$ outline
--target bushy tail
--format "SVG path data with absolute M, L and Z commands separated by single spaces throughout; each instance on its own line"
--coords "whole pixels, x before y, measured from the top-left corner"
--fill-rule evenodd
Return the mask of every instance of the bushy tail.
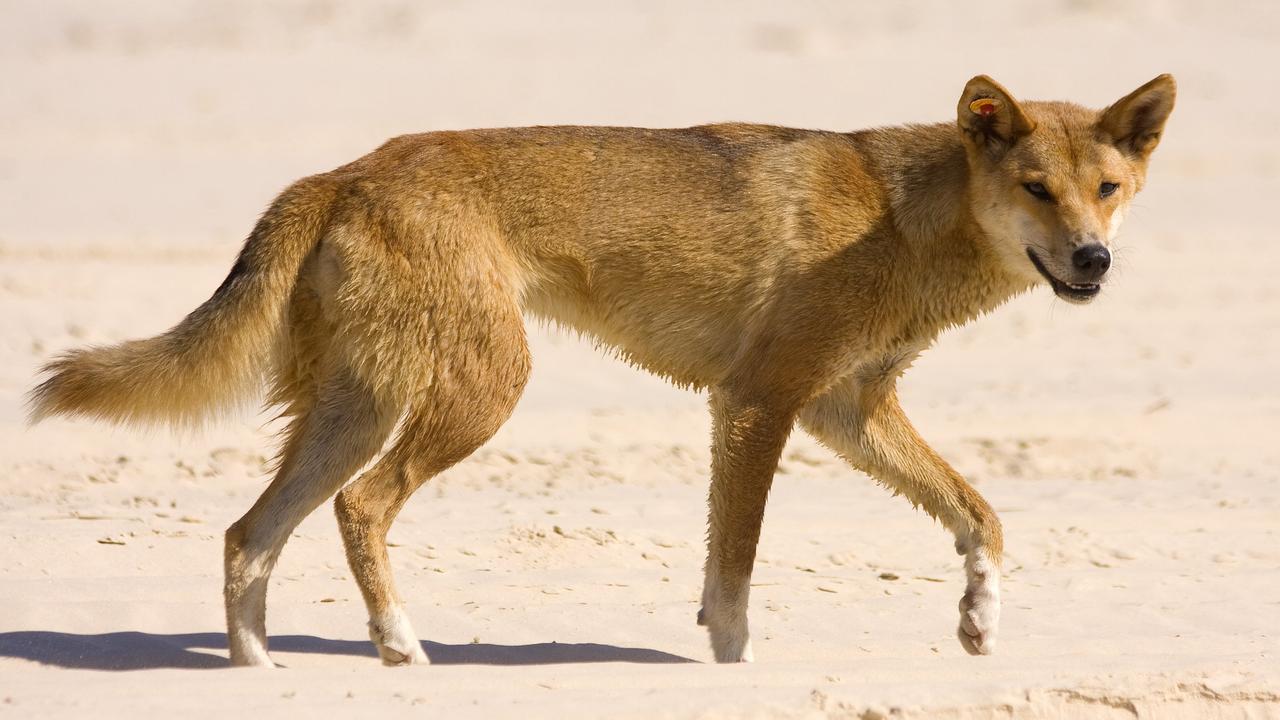
M 58 357 L 42 369 L 49 376 L 27 396 L 33 424 L 51 415 L 82 415 L 121 423 L 193 426 L 217 411 L 229 409 L 255 391 L 269 363 L 302 262 L 316 245 L 328 221 L 335 191 L 332 184 L 320 176 L 300 181 L 282 193 L 255 226 L 226 279 L 212 296 L 172 329 L 151 339 L 128 341 L 115 346 L 78 349 Z

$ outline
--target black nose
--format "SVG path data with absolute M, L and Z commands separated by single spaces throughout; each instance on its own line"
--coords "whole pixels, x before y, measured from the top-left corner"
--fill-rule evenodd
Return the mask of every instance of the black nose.
M 1100 279 L 1109 269 L 1111 262 L 1111 256 L 1107 248 L 1100 244 L 1091 244 L 1079 248 L 1073 254 L 1072 258 L 1074 266 L 1083 275 L 1092 280 Z

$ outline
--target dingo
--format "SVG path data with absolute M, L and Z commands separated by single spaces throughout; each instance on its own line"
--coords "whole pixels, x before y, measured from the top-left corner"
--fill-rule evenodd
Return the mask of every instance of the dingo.
M 963 89 L 956 122 L 839 133 L 731 123 L 682 129 L 555 127 L 439 132 L 395 138 L 354 163 L 296 182 L 261 217 L 222 286 L 177 326 L 156 338 L 70 352 L 47 365 L 48 378 L 31 393 L 32 419 L 74 413 L 113 421 L 193 424 L 269 382 L 269 399 L 289 416 L 274 480 L 252 508 L 226 531 L 225 594 L 231 661 L 240 665 L 270 665 L 265 627 L 266 580 L 293 527 L 332 494 L 352 572 L 368 606 L 370 636 L 387 665 L 427 662 L 393 585 L 384 538 L 403 503 L 417 488 L 485 443 L 511 414 L 531 368 L 521 313 L 550 319 L 589 334 L 630 361 L 683 386 L 708 389 L 714 429 L 708 548 L 699 624 L 707 626 L 717 662 L 750 661 L 747 609 L 749 583 L 767 495 L 783 445 L 797 423 L 848 461 L 937 518 L 953 533 L 968 576 L 957 637 L 971 654 L 993 651 L 1000 611 L 1001 524 L 986 501 L 915 433 L 897 400 L 896 379 L 945 327 L 965 323 L 1041 282 L 1069 303 L 1086 303 L 1099 293 L 1110 263 L 1108 247 L 1145 174 L 1175 100 L 1175 80 L 1163 74 L 1100 112 L 1064 102 L 1018 102 L 993 79 L 975 76 Z M 395 440 L 377 463 L 348 486 L 350 476 L 378 454 L 398 426 Z

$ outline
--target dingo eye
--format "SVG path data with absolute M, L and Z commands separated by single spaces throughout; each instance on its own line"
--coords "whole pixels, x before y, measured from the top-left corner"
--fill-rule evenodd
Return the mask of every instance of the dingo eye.
M 1099 195 L 1102 199 L 1110 196 L 1119 188 L 1117 183 L 1104 182 L 1100 184 Z
M 1048 202 L 1053 200 L 1052 196 L 1042 184 L 1037 182 L 1031 182 L 1023 185 L 1027 192 L 1036 198 L 1040 200 Z

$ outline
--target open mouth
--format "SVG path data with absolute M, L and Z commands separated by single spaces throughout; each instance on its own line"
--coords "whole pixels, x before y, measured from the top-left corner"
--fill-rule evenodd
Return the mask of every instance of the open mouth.
M 1077 303 L 1083 303 L 1091 301 L 1101 290 L 1100 284 L 1094 283 L 1086 283 L 1078 284 L 1065 282 L 1052 275 L 1030 247 L 1025 250 L 1029 258 L 1036 269 L 1050 284 L 1055 294 L 1062 299 Z

